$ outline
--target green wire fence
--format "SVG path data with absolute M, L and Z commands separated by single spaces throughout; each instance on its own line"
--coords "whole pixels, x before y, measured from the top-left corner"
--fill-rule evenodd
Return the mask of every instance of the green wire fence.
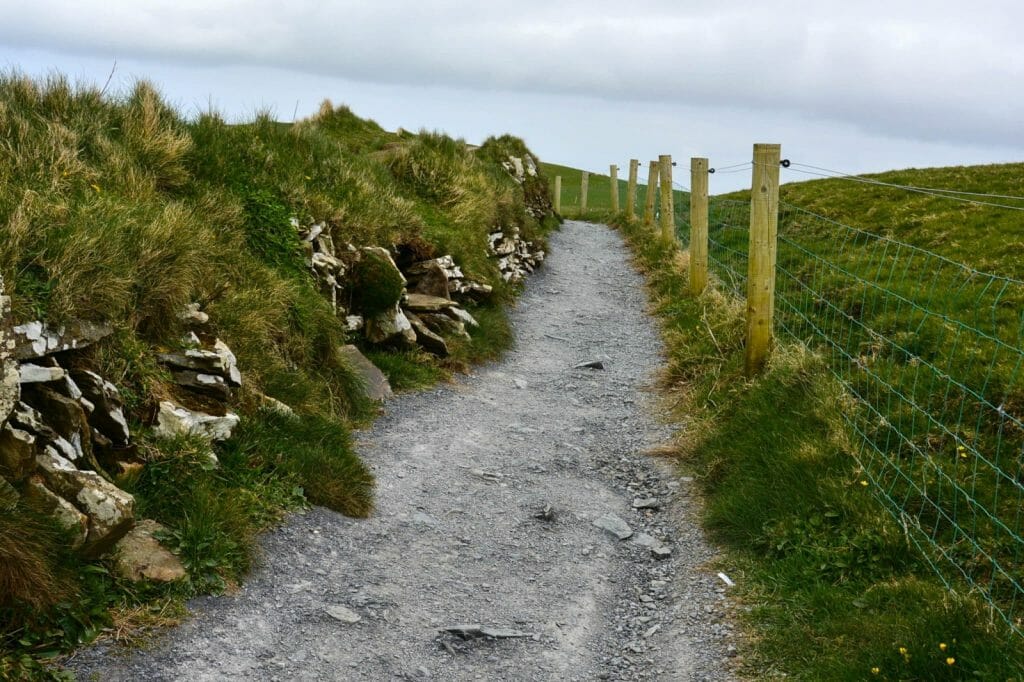
M 1024 383 L 1022 379 L 1024 324 L 1024 282 L 979 271 L 926 250 L 846 225 L 784 202 L 780 204 L 776 270 L 776 333 L 819 350 L 850 400 L 844 414 L 864 480 L 951 590 L 967 585 L 1019 634 L 1024 632 L 1016 603 L 1024 598 L 1024 423 Z M 750 210 L 750 202 L 712 199 L 709 205 L 709 266 L 726 290 L 745 297 Z M 689 233 L 686 219 L 680 221 L 682 233 Z

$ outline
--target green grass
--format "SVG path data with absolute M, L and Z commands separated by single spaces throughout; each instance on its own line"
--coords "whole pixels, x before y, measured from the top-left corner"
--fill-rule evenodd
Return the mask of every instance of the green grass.
M 897 680 L 1020 679 L 1024 672 L 1024 643 L 986 606 L 985 595 L 960 585 L 951 593 L 901 526 L 878 501 L 874 481 L 857 460 L 863 438 L 850 430 L 850 418 L 857 410 L 835 377 L 832 352 L 809 352 L 782 332 L 767 371 L 752 381 L 743 377 L 743 304 L 730 293 L 723 269 L 724 285 L 694 299 L 688 292 L 687 257 L 666 255 L 663 245 L 645 238 L 645 229 L 635 224 L 623 227 L 648 278 L 669 350 L 666 384 L 683 397 L 677 408 L 687 426 L 680 439 L 681 468 L 696 477 L 705 495 L 705 523 L 714 540 L 727 550 L 720 567 L 738 580 L 737 594 L 746 608 L 737 612 L 751 628 L 744 659 L 749 676 L 758 679 L 783 675 L 806 680 L 855 680 L 879 678 Z M 793 192 L 801 192 L 799 205 L 838 206 L 830 216 L 868 229 L 870 205 L 842 193 L 850 185 L 831 181 L 783 187 L 783 199 L 797 204 Z M 824 248 L 828 240 L 822 226 L 783 222 L 779 232 L 795 243 Z M 887 234 L 932 241 L 910 212 L 907 221 L 887 224 Z M 891 380 L 898 372 L 899 357 L 879 358 L 873 368 Z M 844 291 L 819 273 L 803 273 L 804 281 L 833 292 Z M 933 383 L 931 408 L 939 410 L 949 390 Z M 795 268 L 791 253 L 780 246 L 779 266 Z M 921 437 L 920 445 L 944 452 L 949 445 Z M 914 183 L 938 186 L 942 176 L 913 178 Z M 984 480 L 977 477 L 971 492 L 984 499 Z M 851 292 L 844 302 L 864 301 L 863 291 Z M 886 311 L 862 305 L 866 319 Z M 921 343 L 941 343 L 944 337 L 924 334 Z M 943 209 L 948 215 L 924 223 L 940 222 L 963 209 Z M 950 366 L 970 371 L 954 354 Z M 780 297 L 791 294 L 780 274 Z M 971 448 L 984 448 L 984 439 L 968 441 Z M 815 314 L 815 305 L 800 304 L 807 314 Z M 922 397 L 929 384 L 916 388 Z
M 254 536 L 298 504 L 317 503 L 357 517 L 371 513 L 373 479 L 352 450 L 350 428 L 375 414 L 336 348 L 352 340 L 305 267 L 302 245 L 289 219 L 322 223 L 335 244 L 393 246 L 413 260 L 449 253 L 467 275 L 495 287 L 493 300 L 472 310 L 482 324 L 470 340 L 452 340 L 453 356 L 443 362 L 425 354 L 366 349 L 399 389 L 428 386 L 470 363 L 494 357 L 512 342 L 503 308 L 515 294 L 486 252 L 489 232 L 514 226 L 527 238 L 541 240 L 556 223 L 538 220 L 525 211 L 529 201 L 548 194 L 542 177 L 520 186 L 501 166 L 504 155 L 529 153 L 520 139 L 509 136 L 488 139 L 478 149 L 439 133 L 392 133 L 327 100 L 312 118 L 287 125 L 262 112 L 246 123 L 228 124 L 214 111 L 187 121 L 146 81 L 113 96 L 90 86 L 74 86 L 61 75 L 37 82 L 12 71 L 0 73 L 0 265 L 17 323 L 42 318 L 54 323 L 75 318 L 111 324 L 116 333 L 75 360 L 111 379 L 122 391 L 128 418 L 145 454 L 146 467 L 121 482 L 136 495 L 139 517 L 160 520 L 189 570 L 188 584 L 165 591 L 142 591 L 111 578 L 103 566 L 86 563 L 67 550 L 65 540 L 41 530 L 28 537 L 0 529 L 0 548 L 22 547 L 7 553 L 12 602 L 0 616 L 0 672 L 25 664 L 21 654 L 50 655 L 87 640 L 112 620 L 111 611 L 144 611 L 150 599 L 176 599 L 238 583 L 249 569 Z M 184 329 L 176 314 L 190 302 L 200 302 L 211 317 L 212 331 L 234 349 L 245 381 L 231 407 L 243 417 L 236 437 L 217 449 L 221 467 L 208 467 L 208 449 L 196 441 L 154 439 L 144 430 L 158 402 L 172 394 L 171 376 L 155 362 L 156 353 L 180 346 Z M 384 280 L 367 259 L 352 298 L 363 310 L 378 310 L 396 299 L 396 282 Z M 285 402 L 298 413 L 294 420 L 260 410 L 264 394 Z M 29 509 L 14 517 L 26 529 L 36 529 Z
M 966 582 L 1019 627 L 1020 617 L 1015 608 L 1023 565 L 1018 556 L 1024 530 L 1018 517 L 1024 495 L 1016 482 L 1017 461 L 1007 454 L 1024 448 L 1019 419 L 1024 409 L 1024 381 L 1021 373 L 1024 339 L 1024 283 L 975 270 L 985 264 L 1016 273 L 1019 259 L 992 262 L 996 243 L 1018 240 L 1019 212 L 909 193 L 904 190 L 867 186 L 871 193 L 884 190 L 882 197 L 865 196 L 865 184 L 848 181 L 818 181 L 782 187 L 776 295 L 779 335 L 807 343 L 823 352 L 829 369 L 857 401 L 843 410 L 849 430 L 857 435 L 852 445 L 872 490 L 895 517 L 906 520 L 911 536 L 949 582 Z M 742 290 L 745 274 L 747 205 L 715 200 L 712 212 L 729 224 L 713 220 L 711 255 L 719 275 Z M 886 181 L 930 186 L 989 187 L 996 193 L 1012 192 L 1020 185 L 1011 176 L 1024 165 L 904 172 L 877 176 Z M 981 249 L 968 253 L 958 242 L 971 242 L 976 231 Z M 802 210 L 806 205 L 824 210 L 828 217 Z M 965 265 L 946 258 L 965 258 Z
M 960 202 L 908 191 L 842 180 L 814 180 L 782 185 L 780 199 L 837 221 L 929 250 L 982 271 L 993 272 L 1017 279 L 1024 279 L 1024 262 L 1018 255 L 1024 247 L 1024 233 L 1020 228 L 1022 212 Z M 1024 163 L 975 166 L 901 170 L 862 176 L 887 183 L 1024 197 Z M 1024 202 L 999 198 L 965 197 L 1024 208 Z M 736 193 L 726 196 L 749 200 L 749 194 Z

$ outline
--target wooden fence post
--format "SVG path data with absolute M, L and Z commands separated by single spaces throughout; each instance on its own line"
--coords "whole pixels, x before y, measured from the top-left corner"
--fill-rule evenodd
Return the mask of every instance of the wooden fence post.
M 553 207 L 556 214 L 561 214 L 561 191 L 562 179 L 560 175 L 555 177 L 553 204 Z
M 626 209 L 626 217 L 629 222 L 635 221 L 635 214 L 636 192 L 637 186 L 639 161 L 631 158 L 629 168 L 629 177 L 627 186 Z
M 589 175 L 588 171 L 582 171 L 581 178 L 580 212 L 580 215 L 585 215 L 587 210 Z
M 618 214 L 619 210 L 619 197 L 618 174 L 618 166 L 613 164 L 610 167 L 610 186 L 611 208 L 613 214 Z
M 707 284 L 708 252 L 708 159 L 695 157 L 691 161 L 690 227 L 690 252 L 689 275 L 691 293 L 696 296 L 703 292 Z
M 654 225 L 655 201 L 657 192 L 658 178 L 658 161 L 652 161 L 650 162 L 645 199 L 645 208 L 643 221 L 645 225 Z
M 772 341 L 778 217 L 779 184 L 781 148 L 779 144 L 755 144 L 753 148 L 753 162 L 748 263 L 746 343 L 745 354 L 745 370 L 748 377 L 759 372 L 765 365 Z
M 675 237 L 673 202 L 672 163 L 670 155 L 659 155 L 660 177 L 660 215 L 661 235 L 662 239 L 666 244 L 674 241 Z

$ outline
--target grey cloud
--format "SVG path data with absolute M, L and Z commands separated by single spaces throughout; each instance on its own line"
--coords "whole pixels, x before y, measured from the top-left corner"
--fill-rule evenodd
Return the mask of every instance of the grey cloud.
M 1024 97 L 1016 86 L 1024 75 L 1024 57 L 1011 27 L 1024 19 L 1024 8 L 1009 2 L 956 3 L 945 0 L 923 3 L 837 1 L 752 3 L 728 0 L 691 7 L 679 0 L 630 3 L 522 0 L 516 3 L 423 2 L 197 1 L 130 3 L 105 0 L 37 0 L 31 4 L 10 2 L 0 7 L 0 42 L 15 46 L 70 50 L 92 55 L 130 56 L 211 66 L 238 65 L 274 66 L 306 73 L 380 83 L 581 95 L 613 101 L 633 100 L 792 113 L 851 124 L 874 134 L 992 145 L 1021 145 L 1024 137 L 1019 121 Z

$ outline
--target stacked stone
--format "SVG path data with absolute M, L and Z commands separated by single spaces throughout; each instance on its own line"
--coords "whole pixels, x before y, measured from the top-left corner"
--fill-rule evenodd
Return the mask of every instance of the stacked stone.
M 489 234 L 490 254 L 498 260 L 498 266 L 503 278 L 507 282 L 517 283 L 540 266 L 546 255 L 543 249 L 539 248 L 534 242 L 521 239 L 517 230 L 513 228 L 510 232 L 499 231 Z
M 70 350 L 84 348 L 110 334 L 112 329 L 98 325 L 76 324 L 53 328 L 40 321 L 5 329 L 5 377 L 13 367 L 18 383 L 5 385 L 3 406 L 7 408 L 0 434 L 0 472 L 10 499 L 12 490 L 50 513 L 72 530 L 73 546 L 89 556 L 99 556 L 108 550 L 134 526 L 134 498 L 111 483 L 99 461 L 116 462 L 123 453 L 133 451 L 118 389 L 97 374 L 62 366 L 60 358 Z
M 523 187 L 526 212 L 538 221 L 555 214 L 548 192 L 547 184 L 539 177 L 537 159 L 528 153 L 525 157 L 510 156 L 502 165 L 515 181 Z
M 390 250 L 376 246 L 356 247 L 347 243 L 337 250 L 322 222 L 303 227 L 294 217 L 292 223 L 306 247 L 307 263 L 322 292 L 331 302 L 336 315 L 346 320 L 346 329 L 353 333 L 361 332 L 370 343 L 408 348 L 419 347 L 439 357 L 445 357 L 450 353 L 444 337 L 456 335 L 468 338 L 466 325 L 477 326 L 477 322 L 461 305 L 466 301 L 483 301 L 492 294 L 492 287 L 466 277 L 450 255 L 413 263 L 403 272 L 399 269 Z M 359 260 L 368 257 L 375 257 L 404 283 L 405 288 L 399 299 L 385 311 L 366 316 L 347 309 L 342 303 L 346 275 Z
M 471 301 L 480 302 L 489 298 L 493 292 L 493 288 L 489 285 L 475 281 L 465 276 L 460 267 L 455 264 L 451 255 L 445 255 L 440 257 L 414 263 L 405 270 L 404 274 L 408 282 L 408 288 L 410 292 L 423 294 L 462 301 Z
M 299 220 L 293 216 L 291 223 L 298 233 L 305 253 L 306 263 L 321 291 L 331 302 L 335 314 L 345 320 L 347 329 L 351 332 L 357 332 L 364 328 L 363 316 L 350 314 L 341 302 L 345 276 L 349 270 L 349 266 L 358 251 L 352 244 L 344 244 L 340 252 L 336 250 L 332 237 L 325 232 L 325 223 L 317 222 L 307 226 L 302 226 Z
M 476 320 L 456 301 L 451 298 L 452 285 L 448 275 L 453 274 L 456 282 L 468 291 L 472 288 L 449 256 L 417 263 L 407 270 L 412 280 L 400 271 L 388 251 L 379 247 L 365 247 L 373 250 L 405 281 L 406 289 L 393 308 L 366 320 L 366 339 L 373 343 L 412 347 L 417 345 L 432 354 L 445 358 L 450 353 L 443 336 L 457 335 L 467 337 L 466 325 L 477 326 Z M 477 285 L 479 291 L 490 290 L 484 285 Z
M 122 398 L 116 386 L 95 372 L 81 368 L 75 353 L 113 333 L 111 327 L 80 322 L 54 327 L 40 320 L 12 328 L 0 323 L 0 409 L 0 506 L 16 505 L 21 499 L 38 509 L 51 514 L 71 531 L 71 546 L 89 558 L 112 554 L 116 572 L 131 580 L 174 581 L 187 575 L 179 560 L 155 539 L 162 527 L 152 521 L 136 522 L 134 497 L 113 484 L 107 471 L 127 472 L 141 467 L 124 412 Z M 225 386 L 239 386 L 241 379 L 232 353 L 220 340 L 209 340 L 210 349 L 197 348 L 204 343 L 193 331 L 189 337 L 198 347 L 175 355 L 172 373 L 183 386 L 222 399 Z M 9 302 L 0 297 L 0 316 L 5 323 L 9 318 Z M 205 323 L 208 319 L 193 306 L 186 314 Z
M 209 316 L 200 310 L 199 304 L 191 304 L 180 316 L 190 329 L 182 342 L 183 350 L 158 355 L 159 362 L 168 368 L 174 381 L 183 391 L 182 399 L 190 406 L 167 400 L 160 402 L 156 426 L 157 433 L 168 436 L 185 434 L 199 436 L 212 441 L 227 440 L 239 422 L 239 417 L 227 407 L 235 390 L 241 387 L 242 379 L 235 356 L 228 345 L 209 331 Z

